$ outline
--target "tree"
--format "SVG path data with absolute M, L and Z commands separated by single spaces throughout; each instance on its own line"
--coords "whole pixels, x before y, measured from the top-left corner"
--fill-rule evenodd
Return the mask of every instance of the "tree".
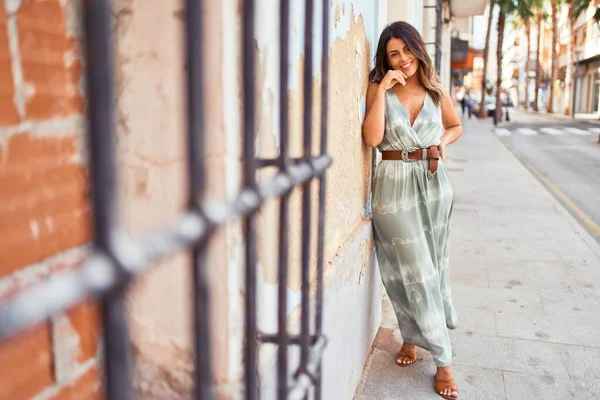
M 516 29 L 523 28 L 527 39 L 527 46 L 525 62 L 525 97 L 523 106 L 524 110 L 529 108 L 529 84 L 531 68 L 531 26 L 536 16 L 535 10 L 543 6 L 543 0 L 522 0 L 517 3 L 516 17 L 514 21 Z
M 497 70 L 496 93 L 496 116 L 495 120 L 496 122 L 500 121 L 502 109 L 501 95 L 502 73 L 502 59 L 503 43 L 506 20 L 509 17 L 516 11 L 518 3 L 514 0 L 496 0 L 499 7 L 499 12 L 497 30 L 498 34 L 497 47 Z
M 481 100 L 479 113 L 479 117 L 483 118 L 487 117 L 487 110 L 485 106 L 485 99 L 487 90 L 486 86 L 487 80 L 487 71 L 490 39 L 493 16 L 493 13 L 495 5 L 495 0 L 490 0 L 489 6 L 488 27 L 487 25 L 486 39 L 483 57 L 484 57 L 483 73 L 482 80 Z
M 551 16 L 552 37 L 551 58 L 551 67 L 549 87 L 548 97 L 547 104 L 547 113 L 553 113 L 554 93 L 554 84 L 556 79 L 558 63 L 557 56 L 558 28 L 558 23 L 557 18 L 560 4 L 559 0 L 551 0 L 552 15 Z
M 542 70 L 540 60 L 542 29 L 542 23 L 547 17 L 543 10 L 543 6 L 535 8 L 535 10 L 537 17 L 537 36 L 536 59 L 536 67 L 535 86 L 535 90 L 533 108 L 534 111 L 539 111 L 539 105 L 538 98 L 539 100 L 540 79 Z

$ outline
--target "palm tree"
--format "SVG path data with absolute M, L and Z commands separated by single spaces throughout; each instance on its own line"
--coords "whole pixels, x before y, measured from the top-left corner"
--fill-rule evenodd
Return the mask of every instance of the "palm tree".
M 534 111 L 539 111 L 539 105 L 538 98 L 539 100 L 540 79 L 542 70 L 540 60 L 542 29 L 542 23 L 546 18 L 544 11 L 542 6 L 535 8 L 537 16 L 537 36 L 536 59 L 536 67 L 535 86 L 535 90 L 533 108 Z
M 484 59 L 483 72 L 482 81 L 481 100 L 479 113 L 479 117 L 483 118 L 487 117 L 487 110 L 485 106 L 486 89 L 487 77 L 487 71 L 490 39 L 493 16 L 493 12 L 495 5 L 495 0 L 490 0 L 489 9 L 488 22 L 486 35 L 486 39 L 483 57 Z
M 551 59 L 551 69 L 550 76 L 549 89 L 547 103 L 547 113 L 553 113 L 553 104 L 554 100 L 553 96 L 554 92 L 554 83 L 556 78 L 558 62 L 557 61 L 557 55 L 558 27 L 558 23 L 557 19 L 559 8 L 559 0 L 551 0 L 552 16 L 551 15 L 552 25 L 552 36 Z
M 497 30 L 498 28 L 497 53 L 497 70 L 496 93 L 496 114 L 495 123 L 500 122 L 502 104 L 501 99 L 502 69 L 502 56 L 504 33 L 507 15 L 509 18 L 515 11 L 517 7 L 515 0 L 497 0 L 500 9 L 499 12 Z
M 580 15 L 590 6 L 592 0 L 566 0 L 565 2 L 568 8 L 568 16 L 567 27 L 571 35 L 570 40 L 567 45 L 567 61 L 565 83 L 565 97 L 567 100 L 567 105 L 565 109 L 565 115 L 570 115 L 575 112 L 572 110 L 571 93 L 575 80 L 575 74 L 576 72 L 573 66 L 575 58 L 575 52 L 577 44 L 576 42 L 577 36 L 575 33 L 575 22 Z
M 518 3 L 515 17 L 513 21 L 513 27 L 517 32 L 522 28 L 524 29 L 527 40 L 527 53 L 525 61 L 525 97 L 523 107 L 524 109 L 528 109 L 529 105 L 529 92 L 528 87 L 530 71 L 531 38 L 531 23 L 535 15 L 532 9 L 540 0 L 522 0 Z M 516 96 L 519 96 L 518 92 Z
M 525 67 L 525 96 L 523 108 L 526 110 L 529 108 L 529 85 L 530 69 L 531 39 L 531 18 L 526 18 L 524 21 L 526 37 L 527 37 L 527 45 Z
M 544 18 L 544 14 L 538 14 L 543 8 L 545 0 L 529 0 L 523 2 L 519 12 L 525 17 L 528 23 L 526 27 L 527 43 L 526 77 L 525 83 L 526 109 L 529 107 L 529 87 L 531 68 L 531 25 L 537 18 L 538 26 L 538 33 L 536 54 L 537 56 L 535 65 L 536 67 L 536 83 L 537 83 L 535 95 L 535 100 L 537 105 L 537 95 L 539 88 L 539 81 L 537 77 L 539 73 L 539 54 L 541 21 L 538 17 Z

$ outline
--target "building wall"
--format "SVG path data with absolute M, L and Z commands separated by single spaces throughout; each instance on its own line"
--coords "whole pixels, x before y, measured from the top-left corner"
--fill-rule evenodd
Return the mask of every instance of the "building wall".
M 0 122 L 3 148 L 0 178 L 8 207 L 3 211 L 12 223 L 3 231 L 1 294 L 3 298 L 57 270 L 76 267 L 85 256 L 90 235 L 87 190 L 86 156 L 82 144 L 84 122 L 76 2 L 23 0 L 0 2 L 0 52 L 6 83 L 2 85 Z M 379 323 L 381 287 L 373 251 L 368 195 L 370 190 L 371 152 L 362 142 L 360 131 L 363 116 L 368 73 L 371 68 L 376 38 L 387 17 L 387 2 L 339 1 L 331 3 L 329 151 L 335 161 L 328 173 L 325 263 L 325 333 L 330 341 L 325 354 L 325 365 L 334 365 L 344 358 L 344 367 L 327 370 L 324 388 L 327 398 L 349 397 L 353 393 Z M 170 0 L 151 6 L 142 0 L 119 0 L 114 3 L 115 71 L 120 210 L 126 230 L 135 237 L 157 230 L 183 209 L 186 200 L 185 171 L 183 58 L 181 50 L 183 14 L 178 1 Z M 140 397 L 188 398 L 192 387 L 190 255 L 181 253 L 163 262 L 133 284 L 128 295 L 129 319 L 135 364 L 134 383 Z M 75 389 L 91 398 L 100 396 L 98 353 L 100 337 L 97 308 L 93 303 L 86 303 L 31 332 L 3 345 L 2 357 L 1 398 L 52 398 L 71 395 Z M 208 104 L 208 188 L 212 200 L 231 200 L 241 187 L 241 116 L 240 1 L 210 2 L 206 10 L 206 45 L 212 56 L 206 60 Z M 228 224 L 211 240 L 209 259 L 212 292 L 213 357 L 218 395 L 238 397 L 242 375 L 243 296 L 243 240 L 239 221 Z M 274 24 L 258 24 L 258 156 L 274 156 L 278 153 L 277 110 L 277 31 Z M 277 201 L 267 203 L 259 216 L 259 324 L 264 331 L 273 331 L 277 282 L 272 241 L 277 238 L 276 219 Z M 301 144 L 302 73 L 304 64 L 301 10 L 294 10 L 289 98 L 292 157 L 298 155 Z M 300 197 L 296 190 L 291 198 L 289 309 L 291 330 L 297 326 L 299 301 Z M 316 56 L 313 75 L 315 148 L 319 134 L 320 58 Z M 268 395 L 272 354 L 266 345 L 260 350 L 264 391 Z M 275 20 L 278 11 L 265 2 L 261 6 Z M 60 40 L 47 41 L 46 31 L 53 31 Z M 316 214 L 316 185 L 313 185 L 313 218 Z M 316 217 L 312 220 L 311 238 L 316 238 Z M 273 172 L 261 171 L 259 179 L 266 179 Z M 311 265 L 315 265 L 316 253 L 313 246 Z M 46 62 L 43 68 L 38 67 L 40 58 Z M 47 14 L 57 17 L 47 22 Z
M 90 237 L 90 208 L 87 198 L 88 185 L 85 164 L 87 157 L 83 144 L 84 129 L 81 50 L 78 39 L 80 31 L 77 19 L 79 10 L 77 1 L 35 0 L 9 1 L 1 0 L 0 5 L 0 222 L 0 300 L 4 300 L 25 288 L 63 270 L 76 267 L 87 253 L 86 243 Z M 76 393 L 86 399 L 100 398 L 98 357 L 99 347 L 99 319 L 97 306 L 89 300 L 73 309 L 56 316 L 38 327 L 0 345 L 0 399 L 56 399 L 69 398 Z
M 366 0 L 358 1 L 341 0 L 332 2 L 329 50 L 328 152 L 334 160 L 327 174 L 325 230 L 326 234 L 325 251 L 324 335 L 329 339 L 324 355 L 323 398 L 351 398 L 360 378 L 363 365 L 379 325 L 381 296 L 381 286 L 373 250 L 371 221 L 368 210 L 372 151 L 362 141 L 361 130 L 369 72 L 373 64 L 376 42 L 384 21 L 377 2 Z M 261 95 L 258 136 L 259 156 L 264 157 L 277 157 L 279 147 L 278 110 L 281 99 L 277 99 L 277 26 L 264 26 L 258 37 L 260 79 L 257 84 Z M 267 332 L 276 332 L 277 255 L 272 244 L 277 235 L 278 200 L 267 203 L 260 216 L 261 230 L 259 237 L 260 277 L 260 327 Z M 290 152 L 293 157 L 301 156 L 302 116 L 305 56 L 302 45 L 303 6 L 300 2 L 295 5 L 289 64 L 291 73 L 288 103 L 291 120 L 290 131 Z M 288 309 L 290 330 L 298 330 L 300 294 L 301 192 L 295 190 L 290 199 L 290 278 L 288 288 Z M 276 388 L 275 346 L 265 345 L 261 347 L 261 395 L 273 399 Z M 317 46 L 313 65 L 312 90 L 314 102 L 313 113 L 313 154 L 317 154 L 320 136 L 319 113 L 321 101 L 320 46 Z M 313 199 L 311 237 L 316 240 L 317 189 L 315 184 L 312 189 Z M 291 352 L 291 372 L 297 364 L 297 353 Z M 277 8 L 260 7 L 275 18 Z M 262 180 L 272 176 L 273 171 L 263 171 Z M 313 250 L 310 265 L 316 265 L 316 254 Z M 322 10 L 317 9 L 315 20 L 319 21 Z
M 418 31 L 422 33 L 424 32 L 423 17 L 423 5 L 425 0 L 388 0 L 388 20 L 390 23 L 396 21 L 405 21 L 411 23 Z
M 0 0 L 0 133 L 2 149 L 0 156 L 0 217 L 11 224 L 0 226 L 0 300 L 60 270 L 77 267 L 89 251 L 90 227 L 89 182 L 85 166 L 82 62 L 80 54 L 80 0 Z M 409 0 L 335 0 L 330 3 L 328 152 L 334 161 L 327 173 L 324 263 L 325 267 L 324 332 L 329 341 L 324 356 L 323 399 L 351 399 L 379 324 L 381 301 L 381 285 L 373 247 L 369 200 L 372 151 L 361 140 L 367 82 L 379 33 L 385 23 L 401 18 L 425 30 L 422 3 Z M 183 209 L 186 200 L 185 95 L 181 1 L 166 0 L 156 4 L 141 0 L 115 0 L 114 7 L 116 113 L 119 184 L 119 209 L 125 230 L 135 238 L 161 228 Z M 188 398 L 192 387 L 191 270 L 189 254 L 182 252 L 161 263 L 134 283 L 127 296 L 134 362 L 134 383 L 140 398 Z M 67 398 L 75 393 L 89 399 L 101 397 L 98 356 L 101 336 L 97 306 L 89 301 L 0 346 L 0 400 Z M 206 3 L 204 44 L 212 56 L 205 59 L 207 104 L 207 188 L 211 201 L 232 200 L 242 187 L 241 50 L 241 0 Z M 239 398 L 242 375 L 243 321 L 243 237 L 240 221 L 233 221 L 217 232 L 209 244 L 211 299 L 212 354 L 218 397 Z M 302 2 L 293 2 L 289 91 L 286 99 L 278 99 L 278 24 L 257 23 L 257 157 L 275 157 L 279 153 L 278 102 L 287 102 L 290 118 L 290 155 L 301 155 L 304 55 Z M 277 199 L 266 203 L 258 216 L 259 327 L 266 332 L 275 332 L 277 278 Z M 290 331 L 297 330 L 300 299 L 300 190 L 294 190 L 290 200 L 288 310 Z M 316 40 L 311 86 L 313 90 L 313 152 L 318 149 L 321 76 L 320 41 Z M 260 348 L 262 394 L 268 399 L 274 388 L 274 347 L 265 345 Z M 312 184 L 311 265 L 314 281 L 317 229 L 317 183 Z M 273 1 L 261 0 L 257 4 L 265 21 L 275 21 L 278 13 Z M 260 171 L 259 181 L 274 176 L 271 170 Z M 320 1 L 314 20 L 320 22 Z

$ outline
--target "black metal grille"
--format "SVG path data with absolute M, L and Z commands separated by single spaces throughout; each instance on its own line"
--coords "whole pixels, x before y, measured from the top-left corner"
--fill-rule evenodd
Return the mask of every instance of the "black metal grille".
M 289 0 L 281 0 L 280 81 L 280 153 L 278 158 L 267 160 L 255 158 L 255 72 L 256 50 L 254 41 L 255 5 L 253 0 L 244 0 L 242 37 L 243 61 L 244 187 L 232 202 L 211 206 L 205 204 L 203 61 L 201 26 L 203 0 L 185 0 L 185 51 L 187 59 L 187 132 L 189 196 L 186 210 L 158 232 L 135 240 L 126 235 L 117 212 L 113 70 L 110 0 L 85 1 L 84 14 L 90 162 L 95 231 L 92 252 L 80 269 L 53 276 L 50 280 L 23 292 L 0 307 L 0 338 L 4 339 L 41 322 L 91 296 L 101 299 L 103 307 L 105 383 L 107 397 L 111 399 L 129 399 L 134 397 L 131 382 L 132 361 L 130 353 L 124 296 L 127 285 L 159 260 L 185 248 L 192 251 L 194 302 L 195 398 L 203 400 L 213 399 L 210 347 L 209 302 L 206 256 L 206 245 L 213 232 L 229 220 L 244 217 L 246 274 L 245 351 L 245 399 L 258 399 L 257 349 L 259 341 L 278 345 L 277 399 L 307 399 L 311 387 L 315 387 L 314 398 L 320 400 L 321 355 L 326 342 L 322 332 L 325 172 L 332 160 L 326 155 L 329 1 L 323 0 L 322 69 L 321 143 L 319 156 L 311 155 L 313 18 L 315 0 L 306 0 L 304 95 L 304 153 L 300 159 L 290 159 L 288 149 L 289 121 L 287 107 L 288 82 Z M 257 292 L 256 214 L 265 199 L 281 195 L 279 224 L 280 236 L 279 247 L 278 332 L 274 334 L 257 332 Z M 287 330 L 288 227 L 289 194 L 297 186 L 302 186 L 302 267 L 301 334 L 292 337 Z M 310 184 L 315 177 L 319 182 L 316 315 L 310 316 Z M 290 382 L 288 376 L 289 365 L 287 355 L 289 346 L 300 346 L 300 364 Z M 268 165 L 276 165 L 280 171 L 271 181 L 257 183 L 256 169 Z M 316 328 L 311 332 L 311 316 Z

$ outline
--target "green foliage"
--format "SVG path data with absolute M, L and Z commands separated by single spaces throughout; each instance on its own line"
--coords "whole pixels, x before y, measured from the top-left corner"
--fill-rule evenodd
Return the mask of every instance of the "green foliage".
M 571 0 L 575 19 L 577 19 L 581 14 L 587 10 L 591 3 L 591 0 Z M 594 18 L 598 21 L 597 15 L 599 14 L 598 10 L 596 10 L 596 15 L 595 13 Z

